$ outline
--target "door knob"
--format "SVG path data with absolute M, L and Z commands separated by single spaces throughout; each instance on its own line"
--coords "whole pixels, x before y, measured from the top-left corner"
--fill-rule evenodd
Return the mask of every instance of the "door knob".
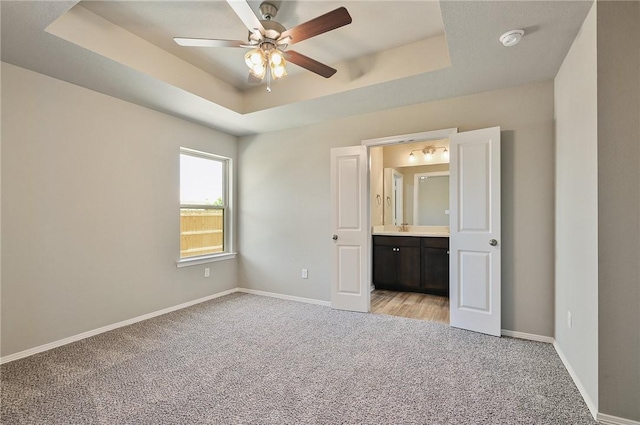
M 333 241 L 338 240 L 338 235 L 334 234 L 332 237 L 332 239 L 335 240 Z
M 498 242 L 497 241 L 496 239 L 491 239 L 490 238 L 489 243 L 492 246 L 496 246 Z

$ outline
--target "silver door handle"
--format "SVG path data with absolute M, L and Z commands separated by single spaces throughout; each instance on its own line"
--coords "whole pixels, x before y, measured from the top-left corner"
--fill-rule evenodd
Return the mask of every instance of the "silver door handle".
M 338 235 L 334 234 L 333 233 L 332 239 L 335 240 L 333 241 L 338 240 Z
M 490 238 L 489 243 L 491 246 L 496 246 L 498 243 L 496 239 L 491 239 Z

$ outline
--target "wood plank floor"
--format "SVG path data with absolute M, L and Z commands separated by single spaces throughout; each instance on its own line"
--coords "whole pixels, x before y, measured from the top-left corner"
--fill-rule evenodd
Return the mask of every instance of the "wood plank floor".
M 375 314 L 383 314 L 444 323 L 449 324 L 449 297 L 407 292 L 400 292 L 385 290 L 374 290 L 371 294 L 371 312 Z

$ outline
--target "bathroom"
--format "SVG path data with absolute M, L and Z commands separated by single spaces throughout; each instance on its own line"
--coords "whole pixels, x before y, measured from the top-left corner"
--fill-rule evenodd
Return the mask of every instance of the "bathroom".
M 371 312 L 448 323 L 449 322 L 449 141 L 445 140 L 407 143 L 372 148 L 370 152 L 371 219 L 373 240 Z

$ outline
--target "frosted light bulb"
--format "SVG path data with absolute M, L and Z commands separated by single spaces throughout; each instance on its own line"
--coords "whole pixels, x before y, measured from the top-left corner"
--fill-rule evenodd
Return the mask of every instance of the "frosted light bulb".
M 273 69 L 274 77 L 276 78 L 280 78 L 284 75 L 285 69 L 283 66 L 277 66 Z
M 246 54 L 244 58 L 245 60 L 246 65 L 251 69 L 255 66 L 261 64 L 265 65 L 264 64 L 264 56 L 263 52 L 259 49 L 254 49 Z
M 276 66 L 279 65 L 282 61 L 282 56 L 279 52 L 275 52 L 270 55 L 270 57 L 271 63 Z
M 414 154 L 413 153 L 412 151 L 409 156 L 409 161 L 411 162 L 415 162 L 415 158 L 416 159 Z
M 254 51 L 251 55 L 250 58 L 251 62 L 255 65 L 261 64 L 263 59 L 262 60 L 262 56 L 258 51 Z
M 265 74 L 265 67 L 261 64 L 256 64 L 258 65 L 254 65 L 251 69 L 251 71 L 255 76 L 259 78 L 263 78 Z

